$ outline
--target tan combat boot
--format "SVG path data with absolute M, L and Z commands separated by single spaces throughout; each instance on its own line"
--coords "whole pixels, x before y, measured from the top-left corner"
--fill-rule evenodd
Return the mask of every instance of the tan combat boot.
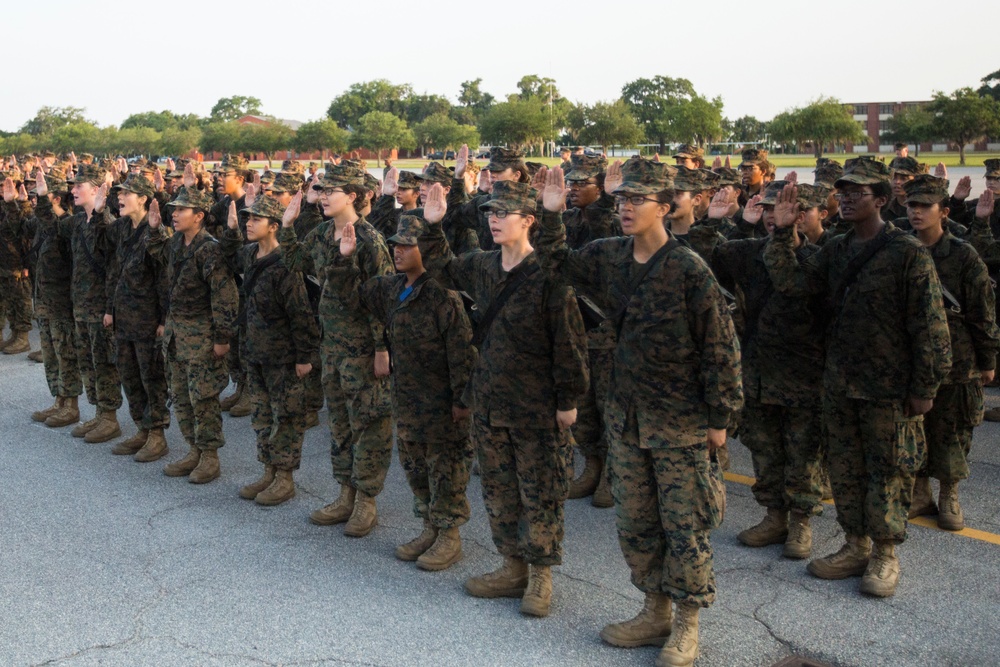
M 18 354 L 30 351 L 30 345 L 28 337 L 28 332 L 18 332 L 10 343 L 3 348 L 3 353 L 10 355 Z
M 99 413 L 98 422 L 95 427 L 87 432 L 84 437 L 85 442 L 94 444 L 106 442 L 121 435 L 121 429 L 115 411 L 104 411 Z
M 169 452 L 168 446 L 162 428 L 155 428 L 150 430 L 147 440 L 144 444 L 135 454 L 132 458 L 137 462 L 143 463 L 157 461 Z
M 958 482 L 942 482 L 939 495 L 939 499 L 938 526 L 946 530 L 953 531 L 958 531 L 964 529 L 964 516 L 959 501 L 957 489 Z
M 80 417 L 78 406 L 78 397 L 61 397 L 62 407 L 55 413 L 45 420 L 45 425 L 54 428 L 62 427 L 77 423 Z
M 38 363 L 42 363 L 44 362 L 41 350 L 31 351 L 27 356 L 27 358 L 32 361 Z
M 603 466 L 599 457 L 587 456 L 585 459 L 585 466 L 580 476 L 571 482 L 568 499 L 576 499 L 586 497 L 593 494 L 599 483 L 602 473 Z
M 189 452 L 182 458 L 165 466 L 163 471 L 166 476 L 175 477 L 187 476 L 197 467 L 200 461 L 201 454 L 201 450 L 194 445 L 189 445 Z
M 607 468 L 605 468 L 601 475 L 600 481 L 594 492 L 591 502 L 592 506 L 600 508 L 608 508 L 613 507 L 614 503 L 609 480 Z
M 422 532 L 415 538 L 404 544 L 398 546 L 395 551 L 395 557 L 401 561 L 410 562 L 415 561 L 433 545 L 438 535 L 438 529 L 431 525 L 428 519 L 424 519 L 423 528 Z
M 101 412 L 97 411 L 93 419 L 83 422 L 74 427 L 71 432 L 71 436 L 77 438 L 84 438 L 88 432 L 98 425 L 101 416 Z
M 269 465 L 265 465 L 263 475 L 258 479 L 240 488 L 239 494 L 241 498 L 249 500 L 255 499 L 257 495 L 269 487 L 274 481 L 276 470 L 274 466 Z
M 512 557 L 504 557 L 504 564 L 496 570 L 477 577 L 472 577 L 465 582 L 464 587 L 467 593 L 475 597 L 484 598 L 509 597 L 523 597 L 528 581 L 528 566 L 523 560 Z
M 762 521 L 756 525 L 740 532 L 737 537 L 740 542 L 751 547 L 761 547 L 785 542 L 788 535 L 788 513 L 784 510 L 768 507 L 766 515 Z
M 898 559 L 895 554 L 894 543 L 877 540 L 868 565 L 861 580 L 860 591 L 865 594 L 880 597 L 888 597 L 894 595 L 898 582 L 900 571 Z
M 145 445 L 149 435 L 149 431 L 145 429 L 140 429 L 134 436 L 118 443 L 112 448 L 111 453 L 114 455 L 133 455 L 141 449 Z
M 293 471 L 278 469 L 275 474 L 275 478 L 271 484 L 263 491 L 258 494 L 254 499 L 257 504 L 264 506 L 275 506 L 285 502 L 294 497 L 296 492 L 293 477 Z
M 910 519 L 920 516 L 932 515 L 937 513 L 938 509 L 933 498 L 929 477 L 917 476 L 914 481 L 911 503 L 908 515 Z
M 306 430 L 313 428 L 319 425 L 319 419 L 317 411 L 307 411 L 305 418 L 305 426 Z
M 311 513 L 309 518 L 312 523 L 325 526 L 337 524 L 345 522 L 349 519 L 354 509 L 356 494 L 356 490 L 352 487 L 346 484 L 341 486 L 340 493 L 337 499 L 333 502 Z
M 1000 422 L 1000 407 L 994 407 L 989 409 L 985 410 L 983 418 L 985 421 L 996 422 Z
M 521 614 L 539 617 L 545 617 L 549 614 L 552 592 L 552 583 L 551 566 L 531 565 L 529 569 L 529 578 L 520 607 Z
M 847 535 L 845 543 L 836 553 L 813 560 L 808 564 L 807 571 L 818 578 L 836 580 L 862 575 L 868 566 L 871 549 L 869 538 L 865 536 L 855 536 Z
M 244 384 L 237 384 L 235 391 L 230 395 L 223 399 L 220 399 L 220 407 L 223 412 L 228 412 L 240 400 L 244 393 Z
M 626 648 L 633 648 L 641 646 L 663 646 L 671 633 L 672 623 L 672 603 L 670 597 L 661 593 L 646 593 L 644 606 L 637 616 L 625 621 L 610 624 L 604 627 L 600 634 L 602 640 L 611 645 Z
M 427 571 L 440 571 L 448 568 L 462 558 L 462 548 L 460 535 L 457 527 L 438 530 L 437 536 L 431 547 L 417 558 L 417 567 Z
M 252 407 L 251 392 L 245 389 L 244 388 L 238 400 L 229 410 L 229 415 L 232 417 L 244 417 L 250 415 L 252 411 Z
M 44 423 L 50 417 L 58 412 L 62 407 L 65 400 L 61 397 L 55 397 L 53 405 L 48 408 L 36 411 L 31 414 L 32 421 Z
M 787 537 L 785 541 L 782 555 L 786 558 L 793 559 L 804 559 L 810 556 L 812 544 L 812 533 L 810 523 L 810 516 L 802 512 L 791 511 L 789 520 Z
M 356 495 L 353 511 L 344 529 L 344 535 L 352 537 L 363 537 L 369 534 L 373 529 L 377 523 L 377 510 L 375 498 L 359 490 Z
M 656 667 L 690 667 L 698 656 L 699 632 L 699 606 L 690 604 L 678 604 L 671 634 L 669 639 L 657 657 L 656 662 Z
M 204 484 L 212 481 L 218 478 L 221 474 L 218 453 L 217 449 L 207 449 L 202 451 L 197 467 L 188 475 L 188 482 L 195 484 Z

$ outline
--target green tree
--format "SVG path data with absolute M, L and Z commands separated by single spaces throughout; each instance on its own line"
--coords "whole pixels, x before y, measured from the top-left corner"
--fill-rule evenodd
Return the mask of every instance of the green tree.
M 376 153 L 377 164 L 380 164 L 382 151 L 397 148 L 414 148 L 416 144 L 414 136 L 404 120 L 393 114 L 385 111 L 370 111 L 358 119 L 356 127 L 351 137 L 351 144 L 353 148 L 363 148 L 368 149 Z
M 59 127 L 54 130 L 48 143 L 50 149 L 59 152 L 99 152 L 101 135 L 99 128 L 88 122 L 75 122 Z
M 169 128 L 176 128 L 185 129 L 198 126 L 200 118 L 194 114 L 179 115 L 167 110 L 159 112 L 149 111 L 130 115 L 121 125 L 119 129 L 128 129 L 134 127 L 151 127 L 161 132 Z
M 356 129 L 361 117 L 373 111 L 388 112 L 402 119 L 406 117 L 406 100 L 413 92 L 408 84 L 396 85 L 382 78 L 372 81 L 353 84 L 346 91 L 334 99 L 328 108 L 327 115 L 344 129 Z
M 482 79 L 478 78 L 474 80 L 462 82 L 458 99 L 460 104 L 465 108 L 470 110 L 477 119 L 496 102 L 494 96 L 481 90 Z
M 36 149 L 36 138 L 30 134 L 23 132 L 17 134 L 13 134 L 0 140 L 0 154 L 7 156 L 12 155 L 23 155 Z
M 200 150 L 205 153 L 217 152 L 222 153 L 240 151 L 237 147 L 240 143 L 240 125 L 234 121 L 227 122 L 213 122 L 205 125 L 202 131 L 202 139 L 200 145 Z
M 728 128 L 730 141 L 745 144 L 752 144 L 764 141 L 768 133 L 768 123 L 759 120 L 752 116 L 743 116 L 733 121 L 731 121 Z
M 479 132 L 482 139 L 491 145 L 506 144 L 516 148 L 523 148 L 529 145 L 543 142 L 553 134 L 546 108 L 536 100 L 522 101 L 516 99 L 510 101 L 493 105 L 483 116 L 479 125 Z
M 679 141 L 692 142 L 701 147 L 711 141 L 719 139 L 723 134 L 722 119 L 723 102 L 721 96 L 710 100 L 697 94 L 691 99 L 679 105 L 674 118 L 674 134 Z
M 236 120 L 247 115 L 260 115 L 262 103 L 260 99 L 252 96 L 234 96 L 228 97 L 220 98 L 212 108 L 210 114 L 211 121 L 229 121 Z
M 509 101 L 532 102 L 543 105 L 548 118 L 549 130 L 545 135 L 546 140 L 554 140 L 556 131 L 567 125 L 569 115 L 573 108 L 573 103 L 562 96 L 554 79 L 535 75 L 525 75 L 517 83 L 518 93 L 509 97 Z
M 474 147 L 479 145 L 479 135 L 475 126 L 459 124 L 445 113 L 439 113 L 430 116 L 413 127 L 413 132 L 416 142 L 425 149 L 455 149 L 464 144 Z
M 1000 101 L 1000 69 L 983 78 L 981 81 L 983 85 L 977 90 L 978 95 L 985 97 L 991 97 L 995 100 Z
M 781 143 L 812 143 L 815 157 L 821 157 L 826 145 L 830 143 L 866 143 L 869 139 L 859 124 L 852 118 L 852 109 L 833 98 L 822 97 L 806 106 L 793 109 L 778 114 L 769 125 L 772 138 Z
M 949 95 L 936 91 L 926 110 L 935 115 L 932 125 L 933 135 L 956 143 L 959 147 L 961 165 L 965 165 L 965 145 L 976 141 L 984 137 L 1000 134 L 1000 102 L 990 97 L 982 97 L 970 88 L 962 88 Z
M 161 134 L 161 141 L 159 152 L 165 155 L 172 156 L 182 156 L 199 147 L 203 134 L 202 130 L 197 126 L 193 126 L 183 129 L 178 126 L 172 126 L 164 129 Z
M 916 155 L 919 156 L 919 144 L 935 139 L 934 132 L 934 114 L 924 108 L 914 107 L 904 109 L 894 115 L 887 121 L 888 130 L 882 137 L 883 141 L 911 143 L 916 144 Z
M 25 123 L 18 132 L 26 133 L 34 136 L 43 135 L 50 135 L 60 127 L 74 123 L 93 123 L 84 117 L 85 109 L 74 107 L 56 107 L 42 106 L 33 118 Z
M 320 151 L 322 155 L 325 151 L 342 152 L 347 149 L 349 142 L 349 133 L 328 117 L 320 120 L 310 121 L 300 126 L 296 133 L 294 146 L 296 150 L 304 152 Z
M 584 143 L 600 145 L 606 154 L 608 146 L 617 146 L 629 147 L 637 144 L 643 139 L 643 130 L 627 106 L 621 99 L 614 102 L 599 102 L 587 108 L 584 113 L 585 119 L 585 125 L 579 136 Z
M 569 110 L 566 116 L 564 126 L 565 134 L 563 143 L 581 144 L 581 134 L 587 126 L 587 112 L 589 108 L 586 104 L 574 104 Z
M 156 152 L 161 142 L 161 133 L 152 128 L 146 127 L 134 127 L 123 130 L 119 130 L 115 136 L 115 150 L 125 155 L 151 155 Z
M 685 137 L 678 133 L 676 123 L 681 105 L 696 97 L 697 93 L 689 80 L 682 78 L 676 79 L 660 75 L 651 78 L 641 78 L 627 83 L 623 86 L 621 98 L 629 107 L 644 129 L 646 140 L 659 144 L 659 152 L 664 154 L 667 141 L 688 141 L 691 137 Z
M 432 115 L 443 114 L 447 115 L 453 106 L 447 98 L 434 94 L 422 94 L 418 95 L 414 94 L 405 99 L 406 107 L 405 118 L 411 126 L 421 122 Z
M 247 123 L 240 126 L 239 146 L 241 151 L 253 154 L 258 153 L 264 153 L 270 169 L 273 155 L 277 151 L 291 148 L 294 143 L 295 132 L 290 128 L 274 119 L 270 119 L 266 124 Z

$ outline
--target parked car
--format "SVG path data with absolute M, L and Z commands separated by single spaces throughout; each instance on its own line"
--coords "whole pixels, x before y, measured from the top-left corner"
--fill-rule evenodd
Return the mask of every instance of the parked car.
M 435 151 L 426 156 L 425 155 L 425 159 L 434 160 L 440 160 L 444 159 L 444 153 L 441 151 Z

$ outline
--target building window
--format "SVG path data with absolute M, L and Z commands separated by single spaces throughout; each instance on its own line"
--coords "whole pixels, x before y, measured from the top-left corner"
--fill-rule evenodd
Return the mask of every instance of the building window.
M 879 114 L 890 114 L 894 112 L 894 104 L 888 103 L 890 104 L 879 104 Z
M 868 115 L 868 104 L 854 104 L 854 115 Z
M 879 123 L 879 128 L 880 132 L 884 132 L 889 130 L 890 129 L 888 120 L 880 120 Z

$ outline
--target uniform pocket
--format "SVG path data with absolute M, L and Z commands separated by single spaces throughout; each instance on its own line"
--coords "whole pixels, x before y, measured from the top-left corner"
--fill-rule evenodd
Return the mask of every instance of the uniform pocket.
M 926 442 L 923 424 L 923 416 L 910 417 L 906 416 L 902 404 L 894 407 L 895 449 L 893 460 L 899 469 L 912 475 L 923 466 L 926 455 Z
M 207 346 L 207 354 L 203 354 L 189 363 L 189 375 L 191 379 L 192 399 L 201 400 L 218 396 L 229 383 L 228 367 L 225 357 L 216 357 L 212 346 Z

